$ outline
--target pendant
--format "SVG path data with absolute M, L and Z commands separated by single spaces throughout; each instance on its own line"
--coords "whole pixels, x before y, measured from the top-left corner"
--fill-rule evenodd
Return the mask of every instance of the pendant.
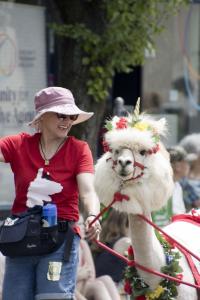
M 49 160 L 46 159 L 45 161 L 45 165 L 49 165 Z

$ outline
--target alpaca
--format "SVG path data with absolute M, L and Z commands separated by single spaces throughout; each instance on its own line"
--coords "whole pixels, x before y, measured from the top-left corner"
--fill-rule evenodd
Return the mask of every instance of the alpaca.
M 153 228 L 138 216 L 139 213 L 151 219 L 151 212 L 158 210 L 165 205 L 172 194 L 174 186 L 172 169 L 170 163 L 168 153 L 160 140 L 161 136 L 165 136 L 167 131 L 166 119 L 155 120 L 151 117 L 142 113 L 141 116 L 136 108 L 133 114 L 126 117 L 120 117 L 114 116 L 111 120 L 106 122 L 107 131 L 104 136 L 104 144 L 106 151 L 98 160 L 95 166 L 95 188 L 100 201 L 106 206 L 110 204 L 113 200 L 115 193 L 118 192 L 126 197 L 120 201 L 114 203 L 113 207 L 120 211 L 127 212 L 129 216 L 129 227 L 131 240 L 134 250 L 135 261 L 140 264 L 160 272 L 162 267 L 166 265 L 166 260 L 163 248 L 156 236 Z M 185 245 L 191 244 L 189 239 L 197 240 L 197 226 L 184 222 L 174 222 L 164 229 L 167 233 L 185 243 Z M 176 299 L 181 300 L 197 300 L 197 293 L 196 289 L 182 284 L 177 287 L 178 295 Z M 138 269 L 139 274 L 149 286 L 153 292 L 163 279 L 159 277 Z M 194 284 L 194 279 L 189 267 L 184 256 L 180 253 L 181 257 L 180 264 L 183 270 L 183 280 Z M 192 225 L 194 230 L 189 231 Z M 193 245 L 194 251 L 197 245 Z

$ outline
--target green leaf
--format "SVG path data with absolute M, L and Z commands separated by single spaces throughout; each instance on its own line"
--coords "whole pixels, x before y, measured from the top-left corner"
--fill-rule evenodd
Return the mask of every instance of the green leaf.
M 113 126 L 111 122 L 107 120 L 105 126 L 105 128 L 109 131 L 113 129 Z M 128 277 L 126 278 L 131 278 L 132 275 L 129 268 L 126 275 Z
M 124 72 L 128 73 L 132 71 L 134 66 L 143 64 L 144 60 L 144 50 L 154 48 L 155 42 L 155 37 L 163 30 L 166 18 L 177 12 L 185 4 L 189 3 L 189 0 L 173 0 L 168 1 L 164 0 L 150 0 L 146 1 L 138 0 L 102 0 L 99 6 L 99 20 L 94 21 L 89 18 L 82 18 L 80 23 L 75 17 L 73 23 L 61 24 L 52 23 L 48 25 L 54 30 L 55 34 L 59 35 L 63 37 L 73 39 L 77 44 L 82 53 L 82 64 L 88 73 L 88 79 L 86 83 L 88 88 L 87 93 L 96 101 L 104 101 L 109 94 L 109 90 L 112 85 L 113 76 L 115 72 Z M 92 6 L 96 4 L 94 0 L 85 0 L 87 4 L 92 10 Z M 94 27 L 94 23 L 100 25 Z

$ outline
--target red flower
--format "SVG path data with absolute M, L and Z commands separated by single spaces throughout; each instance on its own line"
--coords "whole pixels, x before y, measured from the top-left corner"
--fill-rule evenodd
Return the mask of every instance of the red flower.
M 122 116 L 116 124 L 116 128 L 118 129 L 122 129 L 127 128 L 127 119 L 123 117 Z
M 129 258 L 134 258 L 134 254 L 132 246 L 129 246 L 128 250 L 128 254 Z
M 124 286 L 124 290 L 127 294 L 131 295 L 132 293 L 132 288 L 130 282 L 131 281 L 126 280 Z
M 176 278 L 180 280 L 184 279 L 183 278 L 183 274 L 180 273 L 176 275 Z M 176 282 L 177 285 L 180 285 L 182 283 Z
M 146 300 L 146 298 L 143 294 L 142 296 L 139 296 L 134 299 L 138 300 Z
M 110 152 L 110 149 L 108 144 L 104 139 L 102 142 L 104 152 Z

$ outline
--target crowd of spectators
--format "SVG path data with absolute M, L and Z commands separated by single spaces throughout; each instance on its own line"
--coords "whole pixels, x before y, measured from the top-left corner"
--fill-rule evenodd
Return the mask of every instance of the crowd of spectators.
M 166 225 L 170 222 L 173 215 L 187 213 L 193 208 L 197 209 L 200 208 L 200 133 L 194 133 L 187 135 L 176 145 L 168 148 L 169 156 L 173 172 L 174 184 L 174 191 L 172 197 L 168 201 L 167 205 L 157 212 L 152 212 L 152 217 L 154 222 L 161 227 Z

